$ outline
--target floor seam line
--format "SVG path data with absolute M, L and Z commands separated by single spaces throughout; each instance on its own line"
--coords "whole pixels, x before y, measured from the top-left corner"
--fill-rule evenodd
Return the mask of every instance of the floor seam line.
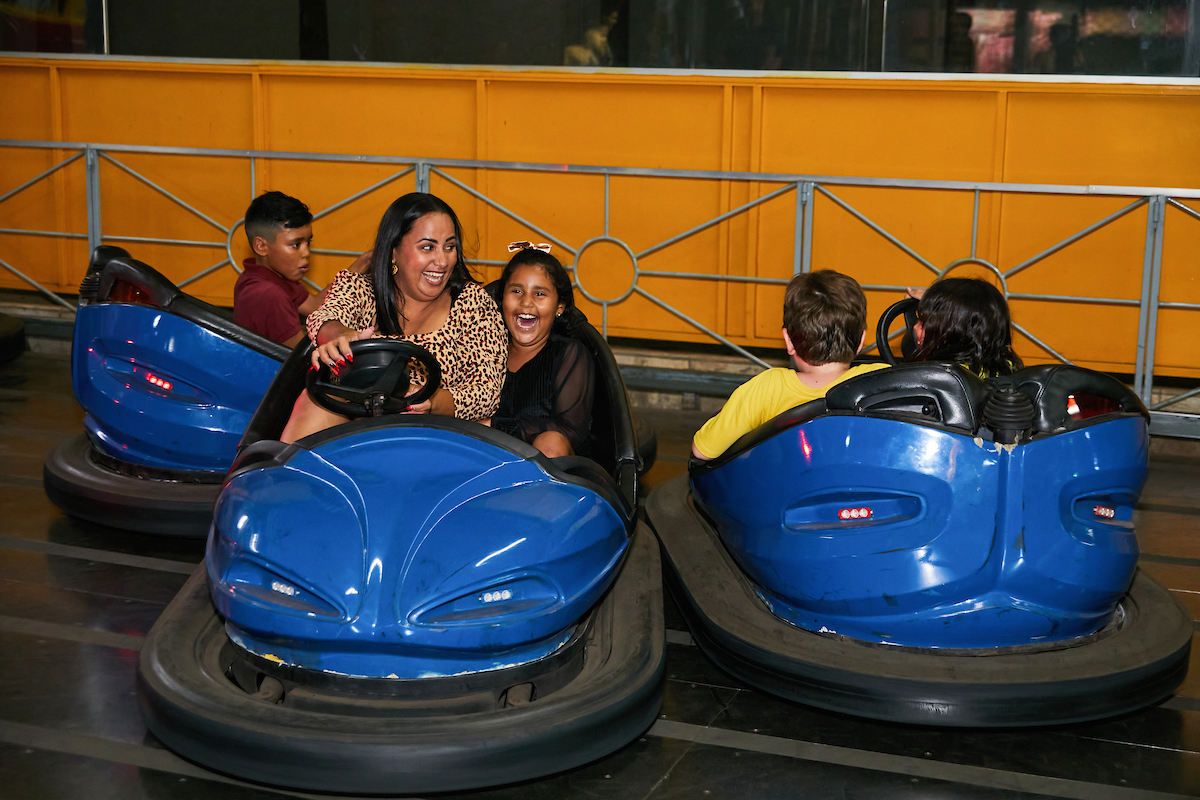
M 842 746 L 808 742 L 771 735 L 708 727 L 659 719 L 649 730 L 650 735 L 748 751 L 953 783 L 1049 795 L 1079 800 L 1183 800 L 1186 795 L 1092 783 L 1068 778 L 1061 778 L 861 750 Z

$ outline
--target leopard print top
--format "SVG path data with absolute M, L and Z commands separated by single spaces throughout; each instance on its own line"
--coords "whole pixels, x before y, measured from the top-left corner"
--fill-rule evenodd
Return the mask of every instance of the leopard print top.
M 384 337 L 377 333 L 374 338 L 399 338 L 424 347 L 435 357 L 442 369 L 442 387 L 449 390 L 454 399 L 455 416 L 462 419 L 475 420 L 491 417 L 498 409 L 500 393 L 505 377 L 509 343 L 507 331 L 495 303 L 480 285 L 468 282 L 454 301 L 447 322 L 438 330 L 428 333 L 399 337 Z M 335 320 L 353 330 L 362 330 L 376 324 L 376 307 L 371 280 L 368 276 L 343 270 L 334 277 L 325 302 L 308 316 L 306 323 L 310 339 L 315 343 L 319 329 L 326 321 Z M 412 383 L 421 387 L 426 381 L 425 370 L 414 363 Z

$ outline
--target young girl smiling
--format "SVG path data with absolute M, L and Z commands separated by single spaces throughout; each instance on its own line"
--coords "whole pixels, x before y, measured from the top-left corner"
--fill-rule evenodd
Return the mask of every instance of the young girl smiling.
M 560 263 L 553 255 L 522 242 L 509 246 L 517 251 L 502 272 L 500 302 L 502 315 L 510 336 L 506 378 L 501 392 L 499 409 L 490 422 L 493 427 L 526 441 L 549 457 L 577 454 L 585 448 L 590 428 L 594 383 L 594 367 L 585 346 L 567 335 L 574 302 L 570 278 Z

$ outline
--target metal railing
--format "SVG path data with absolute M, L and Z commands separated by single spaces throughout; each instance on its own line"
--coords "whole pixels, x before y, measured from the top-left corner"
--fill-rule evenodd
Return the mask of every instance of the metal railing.
M 0 140 L 0 147 L 74 152 L 58 163 L 0 196 L 0 220 L 7 200 L 82 158 L 85 172 L 87 232 L 34 230 L 0 227 L 0 233 L 86 239 L 90 250 L 103 242 L 166 244 L 223 249 L 226 257 L 178 283 L 182 287 L 227 266 L 240 272 L 231 247 L 240 219 L 224 225 L 121 161 L 122 153 L 245 159 L 249 167 L 249 197 L 256 196 L 256 165 L 261 159 L 397 166 L 396 172 L 313 214 L 317 220 L 411 174 L 413 191 L 428 191 L 435 175 L 569 253 L 577 291 L 601 308 L 601 333 L 608 335 L 610 308 L 636 295 L 762 367 L 769 366 L 752 353 L 641 286 L 641 277 L 783 286 L 789 279 L 782 278 L 642 269 L 640 260 L 788 195 L 794 198 L 792 274 L 811 270 L 814 229 L 814 198 L 819 194 L 924 267 L 934 279 L 968 262 L 993 271 L 1009 299 L 1139 308 L 1133 388 L 1152 410 L 1154 433 L 1200 438 L 1200 416 L 1162 410 L 1200 394 L 1200 387 L 1152 403 L 1159 310 L 1200 310 L 1200 303 L 1159 301 L 1166 209 L 1170 206 L 1199 221 L 1200 213 L 1180 201 L 1200 199 L 1200 190 L 1118 186 L 1093 186 L 871 178 L 773 173 L 638 168 L 297 152 L 161 147 L 25 140 Z M 626 176 L 767 185 L 766 193 L 637 252 L 611 230 L 611 179 Z M 1144 208 L 1146 218 L 1140 295 L 1134 298 L 1008 292 L 1008 280 L 1101 229 Z M 1017 264 L 1004 268 L 977 256 L 981 195 L 1123 196 L 1131 202 Z M 941 268 L 838 195 L 841 187 L 868 187 L 973 193 L 971 252 Z M 449 172 L 458 169 L 474 170 L 477 176 L 491 171 L 603 176 L 604 223 L 594 236 L 574 246 Z M 171 200 L 224 235 L 222 242 L 105 234 L 101 209 L 101 162 L 108 163 Z M 575 268 L 584 252 L 602 242 L 623 249 L 632 264 L 632 282 L 620 296 L 604 299 L 588 288 Z M 74 307 L 0 256 L 0 265 L 62 306 Z M 1071 363 L 1060 351 L 1025 326 L 1014 322 L 1014 328 L 1054 359 Z M 904 292 L 904 285 L 862 284 L 865 290 Z M 313 248 L 315 253 L 356 256 L 358 251 Z M 476 263 L 497 265 L 505 262 L 476 259 Z

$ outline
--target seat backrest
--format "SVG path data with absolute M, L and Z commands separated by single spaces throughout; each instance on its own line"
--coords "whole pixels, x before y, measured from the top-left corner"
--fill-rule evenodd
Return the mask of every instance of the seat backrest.
M 991 379 L 994 385 L 1007 384 L 1029 397 L 1035 408 L 1033 433 L 1049 433 L 1074 427 L 1088 418 L 1110 413 L 1137 413 L 1149 420 L 1149 412 L 1136 394 L 1118 380 L 1107 374 L 1066 364 L 1049 364 L 1025 368 L 1008 377 Z
M 959 432 L 973 433 L 977 430 L 979 415 L 990 390 L 985 382 L 956 365 L 937 362 L 919 362 L 899 365 L 854 377 L 833 387 L 826 395 L 826 403 L 829 413 L 846 412 L 865 416 L 891 418 L 953 429 Z
M 282 362 L 289 355 L 290 349 L 234 323 L 228 310 L 210 304 L 186 294 L 154 268 L 131 257 L 128 252 L 119 247 L 98 246 L 93 253 L 87 273 L 80 287 L 80 305 L 106 301 L 129 302 L 156 307 L 197 324 L 250 349 Z

